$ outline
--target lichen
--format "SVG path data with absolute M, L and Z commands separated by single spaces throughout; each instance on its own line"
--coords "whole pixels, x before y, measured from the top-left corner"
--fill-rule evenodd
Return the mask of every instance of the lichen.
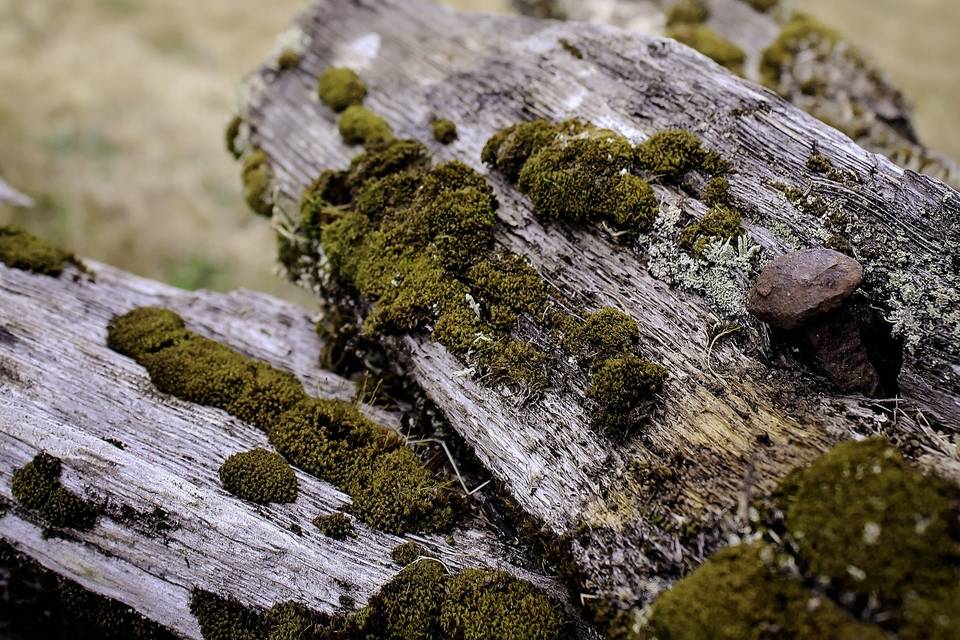
M 219 476 L 225 489 L 240 498 L 260 504 L 293 502 L 296 498 L 298 487 L 296 475 L 281 455 L 261 448 L 256 448 L 249 451 L 230 455 L 219 469 Z
M 783 513 L 783 526 L 801 564 L 810 577 L 841 594 L 850 594 L 862 605 L 868 605 L 885 625 L 896 629 L 901 638 L 953 637 L 960 625 L 960 608 L 956 607 L 960 581 L 960 489 L 934 476 L 925 476 L 908 465 L 901 455 L 882 438 L 871 438 L 863 441 L 842 443 L 804 469 L 797 470 L 785 479 L 776 495 L 776 503 Z
M 693 48 L 738 75 L 743 75 L 746 54 L 739 45 L 721 36 L 708 26 L 701 24 L 684 24 L 675 24 L 667 30 L 667 36 Z
M 49 526 L 55 528 L 71 528 L 81 530 L 93 528 L 99 511 L 95 504 L 82 498 L 63 487 L 60 481 L 61 463 L 59 459 L 44 453 L 40 453 L 24 466 L 14 471 L 11 482 L 11 491 L 14 497 L 21 506 L 35 513 Z
M 69 263 L 83 270 L 83 265 L 70 253 L 62 250 L 44 241 L 18 226 L 0 226 L 0 261 L 9 267 L 34 273 L 58 277 Z
M 710 16 L 710 12 L 704 0 L 680 0 L 668 8 L 667 13 L 667 26 L 670 27 L 681 24 L 700 24 L 706 22 Z
M 271 191 L 273 174 L 269 158 L 262 149 L 254 149 L 244 160 L 241 174 L 242 178 L 244 199 L 251 210 L 260 215 L 268 217 L 272 215 L 273 209 L 273 195 Z
M 345 143 L 352 145 L 361 144 L 367 147 L 381 146 L 393 139 L 393 133 L 387 121 L 361 105 L 351 105 L 344 110 L 340 117 L 338 124 L 339 131 Z
M 449 119 L 437 119 L 433 121 L 431 126 L 434 139 L 444 145 L 448 145 L 454 142 L 458 137 L 457 125 Z
M 383 428 L 364 416 L 356 406 L 346 402 L 309 398 L 296 376 L 247 357 L 224 345 L 186 330 L 179 316 L 165 309 L 141 308 L 110 320 L 107 345 L 144 365 L 158 389 L 188 401 L 219 408 L 267 432 L 271 444 L 290 463 L 341 488 L 353 498 L 353 515 L 374 527 L 391 533 L 443 530 L 453 521 L 452 492 L 447 483 L 437 481 L 396 433 Z
M 351 106 L 362 104 L 367 92 L 365 84 L 353 70 L 345 68 L 329 68 L 321 74 L 318 80 L 318 94 L 321 101 L 336 112 L 341 112 Z
M 336 512 L 328 515 L 320 515 L 314 518 L 313 523 L 319 530 L 324 535 L 333 539 L 341 540 L 355 535 L 355 530 L 351 519 L 343 513 Z
M 779 572 L 774 563 L 775 550 L 761 543 L 730 547 L 715 554 L 693 573 L 659 596 L 653 606 L 641 638 L 682 638 L 686 640 L 706 640 L 716 638 L 740 639 L 774 637 L 814 640 L 829 638 L 840 640 L 881 640 L 887 636 L 877 628 L 858 621 L 828 600 L 805 589 L 800 581 Z
M 391 552 L 391 558 L 397 563 L 402 566 L 406 566 L 418 560 L 419 558 L 428 556 L 426 550 L 420 545 L 411 541 L 407 541 L 393 548 Z

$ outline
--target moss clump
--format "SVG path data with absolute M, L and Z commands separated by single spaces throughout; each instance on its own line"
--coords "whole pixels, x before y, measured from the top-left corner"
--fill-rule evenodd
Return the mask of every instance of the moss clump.
M 231 455 L 219 469 L 219 476 L 225 489 L 238 497 L 260 504 L 293 502 L 296 498 L 298 489 L 297 479 L 294 472 L 281 455 L 261 448 L 257 448 L 246 452 Z
M 599 426 L 609 429 L 618 427 L 628 418 L 630 413 L 650 399 L 659 391 L 667 377 L 667 368 L 636 355 L 627 353 L 601 362 L 593 369 L 588 395 L 598 406 L 596 421 Z
M 299 66 L 301 59 L 301 54 L 294 49 L 286 48 L 279 55 L 277 59 L 277 65 L 280 70 L 289 70 L 297 68 Z
M 14 471 L 11 483 L 11 490 L 14 497 L 24 508 L 34 512 L 52 528 L 72 528 L 82 530 L 92 528 L 96 520 L 98 510 L 94 504 L 85 500 L 63 487 L 59 480 L 61 473 L 61 460 L 44 453 L 40 453 L 24 466 Z
M 445 637 L 458 640 L 550 640 L 563 637 L 564 617 L 558 606 L 532 585 L 505 572 L 474 569 L 467 569 L 450 579 L 449 592 L 440 611 L 440 623 Z
M 742 232 L 741 228 L 742 216 L 738 210 L 724 205 L 715 205 L 705 214 L 702 219 L 686 227 L 680 232 L 680 245 L 692 250 L 695 255 L 699 255 L 711 240 L 728 240 L 738 237 Z
M 504 328 L 513 326 L 522 314 L 535 315 L 546 309 L 548 302 L 548 295 L 541 276 L 523 256 L 501 252 L 476 262 L 468 272 L 467 279 L 471 286 L 473 295 L 484 311 L 484 318 L 495 327 Z
M 701 200 L 709 207 L 722 206 L 731 206 L 730 185 L 729 180 L 723 176 L 719 176 L 710 180 L 705 187 Z
M 394 561 L 402 566 L 408 565 L 427 555 L 426 550 L 420 545 L 412 541 L 408 541 L 397 546 L 391 551 L 391 557 Z
M 784 71 L 792 68 L 799 53 L 808 49 L 832 49 L 840 40 L 839 34 L 823 25 L 808 15 L 798 12 L 783 27 L 777 38 L 762 54 L 760 67 L 762 83 L 775 91 L 779 86 L 781 75 Z
M 362 104 L 367 92 L 365 84 L 353 70 L 345 68 L 329 68 L 318 78 L 318 94 L 321 101 L 336 112 L 340 112 L 351 106 Z
M 441 530 L 449 526 L 453 518 L 452 493 L 447 484 L 436 481 L 398 435 L 369 420 L 353 404 L 309 398 L 295 376 L 243 355 L 226 346 L 186 330 L 178 316 L 164 309 L 142 308 L 112 319 L 108 328 L 108 344 L 117 351 L 131 356 L 146 368 L 157 388 L 180 398 L 221 409 L 266 431 L 273 447 L 295 466 L 334 484 L 352 496 L 354 516 L 378 529 L 392 533 Z
M 237 142 L 243 122 L 242 117 L 238 114 L 233 116 L 228 123 L 224 133 L 226 149 L 235 159 L 239 159 L 242 155 L 242 151 Z
M 621 354 L 634 351 L 638 346 L 640 337 L 638 325 L 634 319 L 622 311 L 609 307 L 585 315 L 583 324 L 576 328 L 568 338 L 568 347 L 574 352 L 586 357 L 590 361 L 605 360 Z
M 270 217 L 273 211 L 273 197 L 271 191 L 271 186 L 273 179 L 273 173 L 268 156 L 262 149 L 254 149 L 244 160 L 242 171 L 243 192 L 245 200 L 250 209 L 260 215 Z
M 425 559 L 404 568 L 371 599 L 367 607 L 368 613 L 365 618 L 365 630 L 375 638 L 402 640 L 433 640 L 440 637 L 439 620 L 440 609 L 446 595 L 447 576 L 443 565 L 436 561 Z
M 82 264 L 70 253 L 64 251 L 38 238 L 24 229 L 14 226 L 0 226 L 0 261 L 10 267 L 34 273 L 57 277 L 62 273 L 67 264 L 72 264 L 82 269 Z
M 703 0 L 680 0 L 667 9 L 667 26 L 670 27 L 680 24 L 700 24 L 706 22 L 710 15 L 709 9 Z
M 291 601 L 287 601 L 272 606 L 264 616 L 264 623 L 268 630 L 264 640 L 331 640 L 338 637 L 334 631 L 338 625 L 336 620 L 327 615 L 311 609 L 303 604 Z
M 768 13 L 780 4 L 780 0 L 745 0 L 752 8 L 761 13 Z
M 722 37 L 709 27 L 702 24 L 677 24 L 670 27 L 667 31 L 668 36 L 693 48 L 738 75 L 743 75 L 743 66 L 746 60 L 746 55 L 743 49 L 736 44 Z
M 393 139 L 393 133 L 387 121 L 361 105 L 351 105 L 340 116 L 338 127 L 344 142 L 351 145 L 361 144 L 367 147 L 381 146 Z
M 434 139 L 444 145 L 448 145 L 458 139 L 458 133 L 456 124 L 450 120 L 446 119 L 438 119 L 433 121 L 432 126 L 432 131 Z
M 738 639 L 775 637 L 802 640 L 818 640 L 824 638 L 859 640 L 881 640 L 887 636 L 877 628 L 858 621 L 829 601 L 806 590 L 798 580 L 780 574 L 767 564 L 774 556 L 773 549 L 760 544 L 731 547 L 718 552 L 693 573 L 662 594 L 653 606 L 644 637 L 659 638 L 681 638 L 685 640 Z
M 960 610 L 957 606 L 960 580 L 960 490 L 939 478 L 925 476 L 908 466 L 898 452 L 881 438 L 842 443 L 806 468 L 795 471 L 782 484 L 776 499 L 784 514 L 784 527 L 807 574 L 841 593 L 853 594 L 862 605 L 871 602 L 887 624 L 896 629 L 902 638 L 953 637 L 960 625 Z
M 820 154 L 812 154 L 808 159 L 806 163 L 807 169 L 816 173 L 822 173 L 824 174 L 829 173 L 834 170 L 833 164 L 827 157 Z
M 355 530 L 352 522 L 350 518 L 344 514 L 340 513 L 335 513 L 327 515 L 321 515 L 314 518 L 313 523 L 320 531 L 323 535 L 337 540 L 341 540 L 355 535 Z
M 499 132 L 488 141 L 483 152 L 483 160 L 500 171 L 530 198 L 538 218 L 547 222 L 562 220 L 572 222 L 607 222 L 623 230 L 646 231 L 651 227 L 660 206 L 653 191 L 645 181 L 631 173 L 634 163 L 634 149 L 627 139 L 609 130 L 598 129 L 577 121 L 568 121 L 555 124 L 544 121 L 534 121 L 511 126 Z
M 641 167 L 668 181 L 678 182 L 686 172 L 693 170 L 701 170 L 710 175 L 718 175 L 730 171 L 729 163 L 718 156 L 715 152 L 704 149 L 699 138 L 691 132 L 679 129 L 658 132 L 636 148 L 637 161 Z
M 246 607 L 234 600 L 218 596 L 212 593 L 200 590 L 194 590 L 191 597 L 190 610 L 197 620 L 204 640 L 262 640 L 266 635 L 266 624 L 261 613 Z

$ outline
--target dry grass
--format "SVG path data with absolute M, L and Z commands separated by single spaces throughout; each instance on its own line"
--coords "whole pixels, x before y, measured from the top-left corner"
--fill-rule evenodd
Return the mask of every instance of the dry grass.
M 16 221 L 79 252 L 139 273 L 189 287 L 226 288 L 244 286 L 306 300 L 272 274 L 273 242 L 269 227 L 246 210 L 239 195 L 238 169 L 223 148 L 222 131 L 234 105 L 240 78 L 269 54 L 276 36 L 304 2 L 297 0 L 0 0 L 0 174 L 35 197 L 40 205 L 32 211 L 0 210 L 0 223 Z M 951 0 L 875 1 L 800 0 L 874 54 L 918 98 L 922 133 L 938 147 L 960 156 L 960 133 L 948 119 L 956 112 L 959 88 L 952 67 L 959 45 L 953 35 L 960 23 L 960 5 Z M 507 11 L 508 0 L 448 0 L 462 8 Z

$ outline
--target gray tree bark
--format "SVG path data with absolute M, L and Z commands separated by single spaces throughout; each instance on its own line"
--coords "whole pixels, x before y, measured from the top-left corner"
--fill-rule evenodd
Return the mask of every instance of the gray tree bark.
M 397 135 L 425 141 L 438 161 L 457 158 L 485 173 L 479 154 L 486 140 L 503 126 L 533 118 L 580 118 L 617 131 L 637 142 L 666 128 L 689 128 L 734 164 L 731 188 L 751 241 L 706 260 L 692 260 L 676 246 L 677 219 L 703 216 L 704 206 L 684 193 L 702 188 L 703 178 L 688 175 L 684 190 L 657 184 L 662 210 L 654 232 L 632 248 L 617 243 L 600 229 L 539 223 L 526 200 L 497 174 L 487 175 L 499 200 L 497 246 L 527 256 L 544 277 L 584 311 L 608 305 L 625 310 L 638 321 L 647 353 L 671 371 L 649 423 L 624 441 L 610 441 L 592 428 L 583 391 L 550 392 L 530 403 L 461 374 L 463 363 L 423 335 L 385 340 L 388 350 L 437 405 L 511 496 L 552 534 L 571 538 L 570 551 L 583 574 L 582 595 L 631 606 L 648 602 L 660 588 L 700 563 L 711 550 L 748 526 L 748 501 L 770 490 L 790 469 L 810 460 L 837 441 L 881 432 L 905 444 L 923 461 L 957 478 L 956 437 L 960 423 L 960 319 L 956 316 L 960 194 L 936 180 L 899 167 L 758 86 L 735 76 L 679 43 L 605 26 L 461 14 L 418 0 L 320 0 L 298 17 L 283 41 L 299 40 L 304 54 L 297 70 L 278 72 L 272 61 L 250 77 L 243 111 L 253 143 L 271 157 L 278 203 L 273 223 L 282 228 L 305 186 L 324 168 L 343 168 L 358 150 L 342 144 L 333 113 L 316 100 L 315 79 L 328 66 L 355 68 L 370 88 L 365 105 L 388 120 Z M 743 308 L 744 294 L 761 263 L 790 249 L 823 244 L 833 214 L 837 214 L 867 274 L 863 300 L 884 313 L 907 345 L 898 398 L 881 400 L 838 394 L 789 355 L 772 357 L 765 328 L 750 320 Z M 443 148 L 429 134 L 434 117 L 450 118 L 459 126 L 459 141 Z M 806 168 L 813 152 L 828 156 L 839 174 L 829 177 Z M 571 368 L 562 372 L 577 390 L 585 388 L 584 376 Z M 321 264 L 301 283 L 311 287 L 325 277 Z M 784 184 L 798 188 L 804 197 L 794 202 L 784 196 Z M 580 48 L 582 60 L 568 53 L 560 39 Z M 733 321 L 737 335 L 715 339 Z

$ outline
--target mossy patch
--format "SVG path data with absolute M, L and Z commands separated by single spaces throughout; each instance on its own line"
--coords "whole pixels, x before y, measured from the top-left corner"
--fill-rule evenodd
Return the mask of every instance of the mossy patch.
M 619 429 L 633 411 L 651 399 L 662 386 L 667 377 L 667 371 L 665 367 L 630 353 L 626 353 L 617 357 L 609 358 L 599 363 L 592 372 L 588 396 L 598 404 L 596 422 L 602 427 L 608 429 Z
M 282 50 L 277 59 L 277 65 L 280 70 L 291 70 L 296 68 L 299 66 L 301 59 L 301 54 L 293 49 L 287 48 Z
M 752 8 L 761 13 L 768 13 L 778 6 L 780 4 L 780 0 L 745 0 Z
M 351 105 L 344 110 L 340 117 L 338 124 L 339 131 L 345 143 L 352 145 L 362 144 L 366 147 L 380 146 L 393 139 L 393 133 L 387 121 L 361 105 Z
M 241 174 L 242 179 L 244 199 L 251 210 L 260 215 L 268 217 L 272 215 L 273 209 L 273 197 L 272 190 L 273 173 L 269 158 L 263 150 L 255 149 L 245 157 Z
M 780 574 L 772 564 L 775 554 L 772 548 L 760 543 L 732 547 L 716 553 L 691 575 L 681 580 L 656 600 L 642 638 L 681 638 L 685 640 L 738 639 L 775 637 L 808 640 L 831 638 L 838 640 L 882 640 L 888 637 L 877 628 L 858 621 L 829 601 L 805 589 L 800 582 L 789 576 Z
M 227 150 L 235 159 L 239 159 L 242 155 L 242 150 L 239 145 L 238 140 L 243 122 L 242 118 L 238 113 L 231 118 L 226 127 L 224 132 L 225 144 Z
M 44 453 L 40 453 L 24 466 L 14 471 L 11 482 L 11 491 L 14 497 L 21 506 L 35 513 L 49 526 L 55 528 L 71 528 L 81 530 L 93 528 L 99 511 L 95 505 L 63 487 L 60 481 L 61 463 L 59 459 Z
M 295 376 L 248 357 L 224 345 L 186 330 L 180 317 L 166 309 L 140 308 L 111 320 L 108 329 L 108 346 L 144 365 L 158 389 L 188 401 L 219 408 L 267 432 L 271 444 L 290 463 L 341 488 L 353 498 L 353 515 L 375 528 L 392 533 L 441 530 L 452 524 L 454 495 L 448 484 L 435 479 L 398 435 L 367 419 L 356 406 L 345 402 L 309 398 Z
M 70 253 L 62 250 L 44 241 L 18 226 L 0 226 L 0 261 L 9 267 L 39 274 L 57 277 L 62 273 L 67 265 L 73 265 L 84 271 L 83 265 Z
M 621 230 L 641 232 L 650 229 L 660 205 L 649 183 L 630 172 L 634 169 L 634 148 L 627 139 L 610 130 L 598 129 L 585 123 L 573 120 L 554 124 L 543 121 L 535 121 L 511 126 L 499 132 L 488 141 L 483 152 L 484 161 L 504 173 L 532 202 L 535 215 L 545 222 L 605 222 Z
M 786 70 L 792 69 L 798 54 L 807 49 L 832 49 L 840 40 L 839 34 L 820 23 L 808 15 L 798 12 L 784 25 L 776 40 L 762 53 L 760 68 L 762 83 L 768 87 L 775 90 L 779 88 L 781 74 Z
M 314 518 L 313 523 L 322 534 L 333 539 L 341 540 L 355 535 L 355 530 L 352 521 L 347 515 L 340 513 L 334 513 L 327 515 L 321 515 Z
M 668 36 L 698 51 L 738 75 L 743 75 L 746 54 L 740 46 L 716 33 L 712 28 L 702 24 L 685 24 L 672 25 L 667 31 Z
M 225 489 L 238 497 L 260 504 L 294 502 L 297 495 L 298 485 L 294 471 L 279 454 L 260 448 L 231 455 L 219 469 L 219 476 Z
M 670 27 L 681 24 L 700 24 L 706 22 L 710 16 L 710 12 L 704 0 L 680 0 L 670 6 L 667 12 L 667 26 Z
M 584 57 L 582 50 L 577 46 L 572 43 L 569 39 L 565 38 L 561 38 L 558 42 L 565 51 L 578 60 L 582 60 Z
M 391 552 L 391 558 L 402 567 L 413 563 L 422 557 L 426 557 L 427 553 L 425 549 L 420 545 L 412 541 L 408 541 L 396 546 Z
M 680 236 L 680 243 L 682 247 L 693 250 L 694 255 L 699 255 L 708 243 L 714 240 L 731 240 L 742 234 L 741 224 L 742 217 L 739 211 L 732 207 L 721 204 L 715 204 L 707 212 L 702 219 L 689 225 L 682 230 Z
M 704 148 L 702 142 L 695 134 L 683 129 L 672 129 L 655 133 L 636 148 L 636 159 L 640 166 L 666 181 L 677 182 L 689 171 L 698 170 L 712 176 L 719 175 L 729 172 L 730 164 L 715 152 Z
M 897 451 L 881 438 L 839 444 L 807 468 L 799 469 L 783 481 L 775 500 L 784 513 L 783 525 L 806 573 L 849 601 L 847 594 L 852 595 L 859 606 L 869 607 L 903 638 L 953 637 L 960 625 L 958 602 L 960 570 L 960 489 L 934 476 L 926 476 L 911 468 Z
M 457 125 L 449 119 L 437 119 L 433 121 L 431 126 L 434 139 L 444 145 L 448 145 L 454 142 L 458 137 Z
M 569 623 L 558 604 L 533 585 L 504 572 L 479 569 L 469 569 L 451 576 L 439 561 L 421 558 L 403 569 L 380 589 L 363 608 L 346 615 L 326 616 L 294 602 L 281 603 L 264 612 L 241 606 L 238 602 L 195 589 L 190 609 L 197 617 L 204 640 L 242 640 L 257 638 L 272 640 L 342 640 L 348 638 L 371 640 L 560 640 Z
M 318 80 L 318 94 L 321 101 L 336 112 L 341 112 L 351 106 L 362 104 L 367 92 L 365 84 L 353 70 L 345 68 L 330 68 L 323 72 Z

